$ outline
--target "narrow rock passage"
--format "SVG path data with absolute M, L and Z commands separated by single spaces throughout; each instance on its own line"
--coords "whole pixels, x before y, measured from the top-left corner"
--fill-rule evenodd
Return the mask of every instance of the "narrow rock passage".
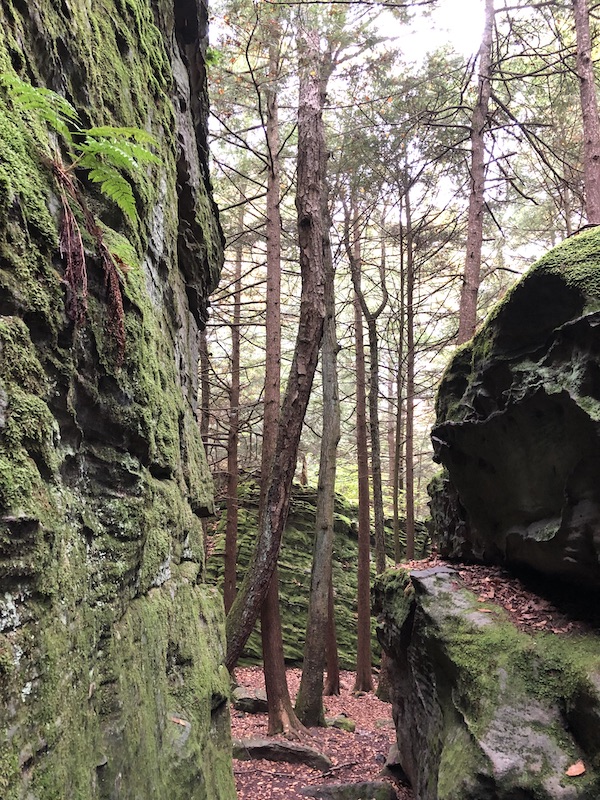
M 354 673 L 341 672 L 341 696 L 324 698 L 327 718 L 331 718 L 343 715 L 355 722 L 355 732 L 332 728 L 310 730 L 311 735 L 305 744 L 327 755 L 334 765 L 324 773 L 304 765 L 262 760 L 233 761 L 238 800 L 306 800 L 306 795 L 299 792 L 304 787 L 324 787 L 331 784 L 352 784 L 367 781 L 388 782 L 395 792 L 396 800 L 412 800 L 414 796 L 408 788 L 380 775 L 395 737 L 390 704 L 381 702 L 373 693 L 353 696 Z M 265 738 L 267 730 L 267 713 L 249 714 L 232 709 L 232 735 L 233 739 Z M 261 667 L 236 668 L 236 677 L 239 684 L 251 690 L 264 688 L 263 673 Z M 300 669 L 289 669 L 287 675 L 291 695 L 295 696 L 300 680 Z M 271 737 L 285 742 L 285 736 Z

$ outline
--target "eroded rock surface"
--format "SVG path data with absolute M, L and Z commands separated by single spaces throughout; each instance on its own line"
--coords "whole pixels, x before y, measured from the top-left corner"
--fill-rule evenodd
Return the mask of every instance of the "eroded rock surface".
M 79 173 L 80 190 L 109 250 L 118 256 L 125 331 L 124 358 L 120 364 L 107 309 L 105 278 L 94 239 L 85 238 L 87 282 L 87 314 L 77 327 L 65 312 L 70 290 L 59 245 L 61 207 L 56 138 L 37 117 L 18 110 L 5 87 L 0 92 L 0 795 L 4 800 L 66 798 L 182 798 L 229 800 L 234 797 L 227 703 L 230 682 L 223 668 L 223 614 L 219 597 L 203 581 L 203 543 L 200 517 L 212 509 L 212 489 L 195 418 L 198 326 L 204 323 L 209 293 L 218 278 L 222 256 L 221 234 L 208 189 L 206 154 L 206 100 L 203 57 L 207 14 L 202 0 L 107 0 L 101 3 L 33 1 L 1 4 L 0 71 L 63 94 L 76 108 L 83 125 L 141 127 L 157 138 L 160 162 L 133 186 L 139 219 L 132 224 Z
M 600 752 L 597 723 L 600 710 L 600 643 L 597 636 L 573 636 L 529 635 L 514 628 L 502 608 L 481 602 L 461 585 L 459 575 L 446 567 L 420 571 L 389 571 L 378 578 L 375 593 L 379 637 L 390 658 L 391 689 L 398 748 L 394 758 L 409 779 L 419 800 L 591 800 L 600 796 Z M 567 777 L 568 768 L 582 759 L 586 771 L 578 777 Z
M 574 236 L 542 258 L 508 295 L 473 340 L 458 352 L 445 374 L 437 399 L 437 421 L 433 432 L 434 452 L 446 471 L 434 482 L 432 512 L 436 537 L 442 554 L 531 567 L 541 572 L 598 588 L 600 579 L 600 231 L 597 227 Z

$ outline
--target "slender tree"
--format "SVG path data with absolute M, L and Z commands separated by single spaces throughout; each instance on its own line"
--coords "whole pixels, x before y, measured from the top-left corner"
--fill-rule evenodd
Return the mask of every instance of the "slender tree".
M 458 342 L 460 344 L 470 339 L 475 331 L 477 320 L 477 300 L 480 282 L 484 213 L 484 200 L 486 165 L 485 138 L 488 116 L 488 109 L 491 92 L 492 49 L 494 21 L 494 0 L 485 0 L 485 17 L 484 30 L 478 56 L 478 92 L 472 115 L 470 136 L 471 147 L 470 186 L 466 253 L 463 283 L 460 300 Z
M 229 425 L 227 451 L 228 467 L 226 505 L 225 554 L 224 573 L 224 601 L 225 611 L 228 612 L 234 600 L 236 591 L 236 570 L 238 519 L 238 495 L 239 473 L 238 454 L 240 394 L 240 339 L 243 242 L 241 236 L 236 243 L 232 322 L 231 329 L 231 373 L 229 415 Z M 242 232 L 244 225 L 244 205 L 239 207 L 239 228 Z
M 269 21 L 271 36 L 269 43 L 269 70 L 266 97 L 267 112 L 266 131 L 268 158 L 266 235 L 267 287 L 266 312 L 266 344 L 263 435 L 261 466 L 261 491 L 259 517 L 264 514 L 270 470 L 274 460 L 276 439 L 271 433 L 278 429 L 280 410 L 281 352 L 281 313 L 280 309 L 281 275 L 280 167 L 277 84 L 279 72 L 281 35 L 278 18 L 273 15 Z M 287 685 L 280 610 L 278 571 L 275 567 L 261 613 L 261 630 L 265 683 L 268 701 L 268 732 L 272 734 L 299 727 Z
M 354 288 L 355 357 L 356 379 L 356 441 L 358 476 L 358 550 L 357 633 L 357 665 L 355 691 L 373 691 L 372 671 L 370 615 L 370 549 L 369 476 L 367 430 L 366 376 L 363 331 L 363 315 L 358 294 Z M 350 248 L 352 258 L 355 264 L 359 264 L 361 259 L 360 240 L 356 234 Z
M 414 405 L 415 391 L 414 387 L 415 367 L 414 314 L 414 297 L 415 275 L 413 244 L 412 213 L 410 198 L 410 183 L 407 172 L 404 191 L 404 201 L 406 220 L 406 331 L 407 351 L 406 388 L 406 428 L 405 461 L 406 523 L 406 559 L 414 559 L 415 527 L 414 476 Z
M 583 126 L 585 203 L 587 221 L 591 224 L 600 224 L 600 119 L 599 119 L 590 30 L 588 0 L 572 0 L 577 41 L 576 69 L 579 80 Z
M 309 30 L 303 38 L 301 50 L 299 92 L 297 182 L 296 202 L 298 222 L 299 259 L 302 281 L 300 304 L 300 317 L 295 349 L 277 430 L 274 459 L 266 487 L 264 507 L 260 515 L 257 543 L 252 560 L 243 583 L 227 618 L 227 652 L 225 662 L 229 669 L 233 668 L 254 625 L 275 568 L 282 535 L 289 508 L 291 488 L 303 422 L 313 383 L 325 318 L 322 201 L 326 156 L 322 117 L 324 100 L 320 78 L 313 69 L 314 54 L 319 52 L 318 33 Z
M 329 613 L 333 617 L 333 610 L 329 606 L 329 599 L 332 586 L 332 559 L 334 532 L 334 513 L 337 448 L 340 436 L 340 406 L 337 367 L 338 345 L 336 331 L 334 281 L 334 270 L 329 237 L 330 224 L 325 224 L 323 246 L 326 282 L 325 287 L 326 316 L 321 354 L 322 374 L 323 416 L 312 571 L 302 675 L 296 703 L 296 711 L 300 720 L 307 726 L 325 726 L 325 719 L 322 699 L 323 691 L 323 675 L 326 658 Z M 327 198 L 324 192 L 323 203 L 323 218 L 328 221 Z M 329 70 L 330 59 L 323 58 L 321 72 Z

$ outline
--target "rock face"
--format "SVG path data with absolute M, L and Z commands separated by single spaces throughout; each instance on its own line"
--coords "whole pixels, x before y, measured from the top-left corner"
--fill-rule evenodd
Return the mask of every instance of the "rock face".
M 397 760 L 410 780 L 418 800 L 595 800 L 600 794 L 600 666 L 598 637 L 528 635 L 514 628 L 502 608 L 486 603 L 484 607 L 461 583 L 457 573 L 444 567 L 418 571 L 390 570 L 378 578 L 375 589 L 375 605 L 378 615 L 378 635 L 390 659 L 390 675 L 398 748 Z M 578 777 L 567 777 L 566 770 L 582 759 L 587 771 Z
M 203 542 L 200 518 L 212 508 L 212 489 L 196 424 L 196 338 L 221 267 L 222 241 L 208 186 L 206 159 L 204 61 L 207 13 L 203 0 L 106 0 L 95 2 L 10 1 L 0 5 L 0 72 L 58 91 L 76 107 L 83 126 L 130 126 L 150 131 L 158 141 L 160 162 L 133 186 L 139 218 L 132 224 L 80 174 L 82 192 L 105 245 L 124 266 L 110 292 L 122 297 L 125 344 L 120 361 L 107 308 L 105 277 L 95 240 L 86 238 L 87 314 L 78 326 L 66 314 L 70 288 L 59 246 L 61 204 L 57 162 L 43 156 L 57 140 L 34 114 L 20 112 L 5 89 L 0 90 L 0 795 L 3 799 L 100 798 L 229 800 L 234 797 L 227 705 L 229 678 L 222 667 L 223 617 L 220 599 L 203 581 Z
M 435 535 L 443 554 L 531 567 L 543 573 L 598 588 L 600 584 L 600 232 L 597 227 L 569 239 L 540 260 L 503 301 L 474 339 L 456 354 L 443 379 L 437 401 L 437 420 L 433 435 L 436 457 L 446 470 L 433 485 L 432 515 Z

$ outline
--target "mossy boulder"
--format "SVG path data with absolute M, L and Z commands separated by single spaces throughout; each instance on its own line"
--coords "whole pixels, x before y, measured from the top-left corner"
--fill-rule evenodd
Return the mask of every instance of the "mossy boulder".
M 437 399 L 437 420 L 432 435 L 437 459 L 445 471 L 432 485 L 432 515 L 435 537 L 443 555 L 475 558 L 534 568 L 543 573 L 595 587 L 600 586 L 600 426 L 600 228 L 593 228 L 571 238 L 539 260 L 491 315 L 479 333 L 455 355 L 442 380 Z
M 201 0 L 176 5 L 166 0 L 108 0 L 92 3 L 9 0 L 0 6 L 0 73 L 16 74 L 33 85 L 52 89 L 70 100 L 84 125 L 142 127 L 157 139 L 159 162 L 133 181 L 138 218 L 131 222 L 78 171 L 78 188 L 106 246 L 122 267 L 117 283 L 123 306 L 124 356 L 120 361 L 110 318 L 104 272 L 93 241 L 86 236 L 87 314 L 82 324 L 75 324 L 67 313 L 71 289 L 59 243 L 62 203 L 56 176 L 59 142 L 40 119 L 18 107 L 4 85 L 0 90 L 0 795 L 4 800 L 78 798 L 231 800 L 234 796 L 228 712 L 229 678 L 223 667 L 224 621 L 221 597 L 204 580 L 204 548 L 201 518 L 213 509 L 213 490 L 196 424 L 197 338 L 222 262 L 222 239 L 207 179 L 205 61 L 207 9 Z
M 462 585 L 458 574 L 446 566 L 396 575 L 390 570 L 377 582 L 375 599 L 381 643 L 390 656 L 390 676 L 394 719 L 396 723 L 399 765 L 410 780 L 418 800 L 569 800 L 598 798 L 600 791 L 600 642 L 596 634 L 580 635 L 529 634 L 515 628 L 502 608 L 482 602 Z M 586 771 L 577 777 L 567 776 L 568 767 L 582 760 Z
M 280 589 L 284 655 L 288 664 L 302 664 L 310 587 L 316 512 L 316 488 L 297 484 L 293 487 L 290 511 L 283 536 L 278 566 Z M 343 669 L 354 669 L 356 664 L 357 594 L 357 574 L 358 552 L 357 530 L 358 508 L 341 495 L 336 494 L 334 510 L 333 580 L 337 639 L 340 664 Z M 242 580 L 256 540 L 259 489 L 257 483 L 246 481 L 240 485 L 239 496 L 240 503 L 238 525 L 238 584 Z M 212 552 L 207 564 L 207 573 L 222 587 L 223 573 L 225 514 L 223 514 L 214 533 L 211 548 Z M 243 660 L 256 663 L 263 659 L 259 623 L 244 649 Z M 429 542 L 427 529 L 423 523 L 418 523 L 416 548 L 419 555 L 426 552 Z M 391 531 L 386 529 L 390 556 L 393 551 Z M 373 620 L 373 644 L 377 654 L 379 650 Z M 375 580 L 375 567 L 372 563 L 372 580 Z

